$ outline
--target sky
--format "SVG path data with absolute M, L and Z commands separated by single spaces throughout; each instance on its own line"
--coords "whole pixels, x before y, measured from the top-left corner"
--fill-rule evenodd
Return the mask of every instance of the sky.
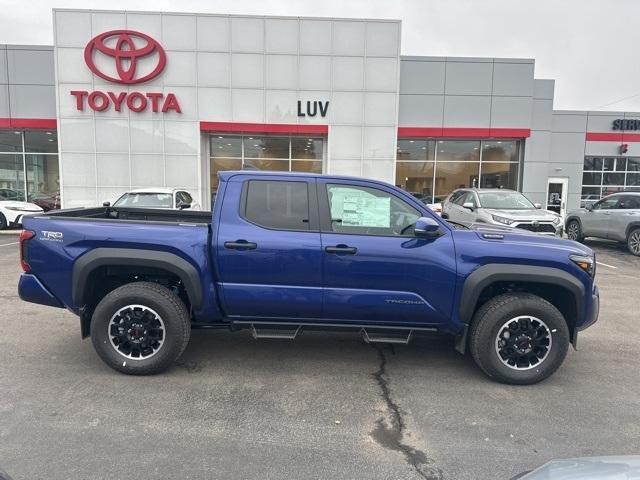
M 535 78 L 556 79 L 554 109 L 640 111 L 640 0 L 153 0 L 0 0 L 0 43 L 19 44 L 52 44 L 52 8 L 71 8 L 192 12 L 209 13 L 402 19 L 402 55 L 529 58 L 535 59 Z

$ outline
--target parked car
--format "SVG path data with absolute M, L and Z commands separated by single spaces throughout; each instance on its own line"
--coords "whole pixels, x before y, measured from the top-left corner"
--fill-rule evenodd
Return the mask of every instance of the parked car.
M 44 212 L 42 208 L 32 203 L 19 201 L 0 200 L 0 231 L 11 226 L 18 226 L 22 224 L 22 221 L 25 216 L 33 215 Z
M 19 295 L 25 301 L 66 308 L 80 316 L 82 337 L 90 336 L 98 354 L 110 367 L 128 374 L 153 374 L 168 368 L 186 348 L 192 328 L 250 329 L 255 338 L 295 338 L 303 328 L 355 329 L 362 332 L 368 342 L 407 343 L 414 333 L 437 332 L 455 336 L 457 350 L 464 353 L 468 348 L 479 367 L 493 380 L 515 384 L 535 384 L 552 374 L 563 361 L 570 343 L 576 344 L 578 332 L 597 321 L 600 295 L 594 281 L 595 261 L 593 250 L 576 242 L 542 237 L 517 229 L 482 224 L 479 229 L 450 225 L 405 191 L 384 182 L 314 174 L 247 171 L 219 173 L 219 186 L 212 212 L 131 209 L 122 207 L 64 210 L 26 220 L 20 247 L 23 272 L 19 282 Z
M 200 206 L 193 198 L 189 192 L 184 189 L 178 188 L 147 188 L 133 190 L 124 194 L 113 203 L 114 208 L 115 207 L 149 208 L 183 210 L 188 208 L 194 210 L 199 210 Z M 105 202 L 102 206 L 109 206 L 110 202 Z
M 442 208 L 444 217 L 453 221 L 458 221 L 474 223 L 484 223 L 498 225 L 505 225 L 544 235 L 562 237 L 563 225 L 561 216 L 554 212 L 542 210 L 540 204 L 534 204 L 520 192 L 506 189 L 488 189 L 462 188 L 454 191 L 445 201 Z
M 585 208 L 589 205 L 593 205 L 596 202 L 601 199 L 600 195 L 590 194 L 588 195 L 583 195 L 580 200 L 580 208 Z
M 29 199 L 32 203 L 37 205 L 42 208 L 45 212 L 48 211 L 60 208 L 60 194 L 49 194 L 42 192 L 35 192 L 29 194 Z
M 569 240 L 583 241 L 585 237 L 594 237 L 608 239 L 626 243 L 629 251 L 636 256 L 640 256 L 640 192 L 624 192 L 611 195 L 587 207 L 569 212 L 566 221 L 566 230 Z
M 24 201 L 25 199 L 24 195 L 22 192 L 11 189 L 4 188 L 0 188 L 0 200 L 5 200 Z

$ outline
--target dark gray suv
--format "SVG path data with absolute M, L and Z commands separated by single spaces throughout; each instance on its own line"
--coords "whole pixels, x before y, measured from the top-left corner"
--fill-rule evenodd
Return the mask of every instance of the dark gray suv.
M 630 252 L 636 256 L 640 256 L 640 192 L 624 192 L 614 194 L 606 197 L 593 204 L 580 209 L 569 212 L 566 221 L 566 233 L 569 239 L 581 241 L 586 237 L 595 237 L 614 240 L 626 243 Z

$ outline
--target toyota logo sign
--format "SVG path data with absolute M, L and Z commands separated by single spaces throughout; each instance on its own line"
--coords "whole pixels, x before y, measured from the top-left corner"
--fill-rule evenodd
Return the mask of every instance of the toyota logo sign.
M 165 51 L 157 41 L 143 33 L 124 29 L 105 32 L 96 36 L 89 41 L 84 50 L 84 60 L 90 70 L 97 76 L 110 82 L 127 85 L 143 83 L 156 77 L 164 70 L 167 60 Z M 83 111 L 87 105 L 92 111 L 100 112 L 112 108 L 119 113 L 125 107 L 133 113 L 144 112 L 149 106 L 152 112 L 168 112 L 183 113 L 175 93 L 126 91 L 117 92 L 96 90 L 95 91 L 73 90 L 69 93 L 75 98 L 77 110 Z M 142 61 L 147 58 L 151 60 Z
M 144 33 L 128 30 L 112 30 L 98 35 L 89 41 L 84 50 L 84 58 L 87 65 L 94 74 L 108 81 L 123 84 L 133 84 L 142 83 L 152 79 L 159 75 L 166 65 L 166 55 L 164 50 L 157 41 Z M 102 54 L 113 59 L 118 77 L 111 76 L 102 71 L 96 66 L 94 59 L 95 54 Z M 139 60 L 148 56 L 155 56 L 155 68 L 148 72 L 139 73 Z M 142 44 L 140 47 L 135 44 Z

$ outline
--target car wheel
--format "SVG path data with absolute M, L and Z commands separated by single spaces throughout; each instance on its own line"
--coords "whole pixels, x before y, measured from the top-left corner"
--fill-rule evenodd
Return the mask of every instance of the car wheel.
M 567 231 L 566 229 L 567 237 L 571 240 L 582 242 L 584 239 L 584 237 L 581 230 L 581 226 L 579 220 L 571 220 L 567 225 Z
M 188 343 L 191 329 L 190 318 L 183 302 L 173 293 L 163 286 L 149 282 L 140 282 L 121 286 L 109 293 L 100 301 L 93 314 L 91 322 L 91 337 L 95 350 L 103 361 L 112 368 L 126 374 L 139 375 L 147 375 L 161 372 L 168 368 L 182 354 Z
M 524 385 L 537 383 L 547 378 L 557 370 L 565 358 L 569 343 L 569 329 L 563 316 L 557 308 L 542 298 L 532 294 L 519 292 L 500 295 L 486 302 L 475 314 L 470 331 L 470 351 L 475 361 L 485 374 L 501 383 Z
M 632 230 L 629 235 L 627 241 L 628 250 L 635 256 L 640 256 L 640 228 L 635 228 L 637 229 Z
M 0 215 L 0 230 L 3 230 L 7 228 L 9 226 L 5 217 L 1 212 Z

